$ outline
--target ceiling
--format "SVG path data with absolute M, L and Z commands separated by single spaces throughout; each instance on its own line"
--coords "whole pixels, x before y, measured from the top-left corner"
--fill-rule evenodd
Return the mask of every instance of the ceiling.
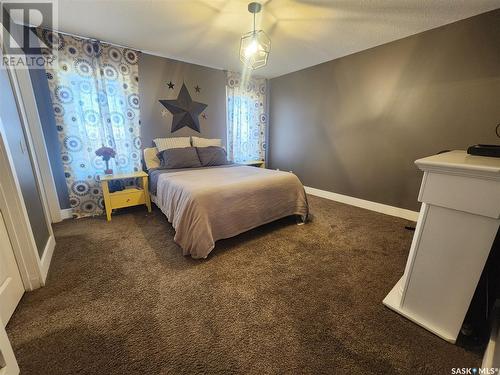
M 272 45 L 268 65 L 254 72 L 259 76 L 272 77 L 278 76 L 363 50 L 500 7 L 500 0 L 268 0 L 263 2 L 263 11 L 257 16 L 257 24 L 271 37 Z M 252 16 L 247 10 L 248 0 L 58 0 L 58 24 L 56 28 L 64 32 L 95 38 L 105 41 L 130 47 L 153 54 L 216 68 L 238 71 L 243 68 L 239 60 L 239 37 L 252 29 Z

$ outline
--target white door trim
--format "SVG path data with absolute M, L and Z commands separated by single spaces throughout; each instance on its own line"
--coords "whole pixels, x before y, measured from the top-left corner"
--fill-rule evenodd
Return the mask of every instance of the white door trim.
M 0 375 L 16 375 L 20 373 L 20 370 L 10 343 L 6 332 L 4 327 L 4 323 L 0 319 L 0 362 L 5 362 L 5 367 L 0 369 Z
M 0 268 L 2 269 L 0 277 L 0 320 L 6 323 L 8 322 L 15 310 L 25 291 L 24 285 L 19 271 L 13 250 L 12 245 L 2 212 L 0 210 L 0 238 L 2 242 L 0 245 L 0 251 L 1 263 Z
M 60 216 L 60 209 L 51 168 L 49 161 L 35 99 L 28 70 L 26 69 L 15 69 L 8 67 L 7 72 L 8 72 L 24 130 L 27 146 L 30 150 L 35 176 L 40 192 L 40 196 L 44 210 L 44 214 L 49 232 L 49 238 L 41 260 L 37 255 L 37 263 L 40 271 L 41 285 L 44 285 L 47 275 L 55 245 L 55 239 L 52 227 L 52 221 L 57 222 L 62 220 Z M 19 56 L 19 58 L 26 60 L 26 56 Z M 20 187 L 17 186 L 19 195 L 21 193 Z M 6 151 L 9 155 L 9 149 L 7 145 Z M 26 210 L 26 219 L 29 221 Z M 58 208 L 54 210 L 54 204 Z M 32 131 L 36 132 L 34 137 Z M 0 54 L 2 56 L 3 50 Z
M 495 368 L 500 366 L 500 351 L 499 347 L 500 339 L 500 299 L 497 299 L 494 306 L 492 314 L 492 328 L 490 338 L 483 359 L 482 364 L 482 368 Z
M 57 193 L 44 136 L 32 85 L 28 69 L 15 69 L 9 68 L 10 77 L 16 99 L 18 103 L 24 127 L 26 131 L 26 135 L 28 146 L 33 151 L 34 157 L 34 161 L 39 168 L 35 168 L 36 177 L 39 182 L 43 203 L 49 220 L 49 224 L 53 222 L 59 222 L 62 220 L 60 216 L 60 208 Z
M 26 135 L 28 146 L 34 155 L 34 161 L 38 167 L 36 171 L 43 198 L 43 203 L 46 208 L 46 214 L 49 216 L 50 222 L 59 222 L 63 219 L 60 216 L 60 207 L 54 178 L 46 146 L 40 118 L 31 80 L 29 70 L 23 68 L 15 69 L 9 66 L 8 70 L 16 99 L 19 105 L 23 124 L 27 134 Z M 4 38 L 10 36 L 4 27 L 1 25 Z M 26 55 L 18 56 L 26 62 Z M 7 51 L 1 50 L 0 55 L 4 54 Z M 0 42 L 3 46 L 2 40 Z
M 40 261 L 41 272 L 42 278 L 42 284 L 44 285 L 46 280 L 51 262 L 55 247 L 55 243 L 56 244 L 54 235 L 52 234 L 49 238 L 41 258 Z
M 6 139 L 4 128 L 0 117 L 0 173 L 2 177 L 0 181 L 0 207 L 4 215 L 4 220 L 9 234 L 21 277 L 26 290 L 33 290 L 43 285 L 40 260 L 38 254 L 36 244 L 32 233 L 26 209 L 15 170 L 13 167 L 13 163 Z

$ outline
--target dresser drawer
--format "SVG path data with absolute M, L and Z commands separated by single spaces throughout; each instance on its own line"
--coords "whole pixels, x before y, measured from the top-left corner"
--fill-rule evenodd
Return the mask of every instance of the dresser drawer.
M 426 171 L 423 180 L 419 196 L 419 201 L 438 206 L 466 212 L 496 219 L 500 218 L 500 184 L 497 180 L 476 178 L 465 176 L 437 173 Z
M 119 192 L 109 194 L 110 196 L 111 208 L 120 208 L 142 204 L 146 203 L 144 191 L 139 189 L 126 189 Z

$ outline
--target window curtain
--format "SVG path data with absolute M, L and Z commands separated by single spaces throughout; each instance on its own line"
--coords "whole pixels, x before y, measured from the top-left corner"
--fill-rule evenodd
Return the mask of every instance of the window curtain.
M 267 83 L 266 79 L 248 78 L 233 72 L 228 72 L 226 84 L 227 114 L 227 144 L 228 158 L 235 162 L 241 162 L 261 160 L 265 162 L 266 156 L 267 110 Z
M 103 213 L 104 205 L 99 176 L 103 174 L 106 167 L 101 157 L 95 155 L 95 151 L 104 145 L 115 150 L 117 156 L 109 161 L 109 167 L 116 173 L 125 173 L 141 170 L 141 151 L 138 85 L 138 63 L 140 52 L 93 40 L 78 38 L 43 29 L 37 29 L 38 35 L 49 48 L 41 51 L 46 54 L 52 54 L 56 59 L 54 64 L 45 66 L 61 149 L 61 156 L 72 209 L 75 217 L 99 215 Z

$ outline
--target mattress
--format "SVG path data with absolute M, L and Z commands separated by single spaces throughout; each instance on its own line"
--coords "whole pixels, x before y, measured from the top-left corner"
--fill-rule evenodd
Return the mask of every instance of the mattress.
M 182 248 L 184 255 L 189 255 L 195 258 L 206 258 L 213 249 L 217 240 L 231 237 L 256 227 L 290 215 L 300 215 L 305 222 L 308 214 L 308 206 L 306 194 L 300 180 L 292 173 L 239 165 L 174 170 L 156 170 L 150 173 L 152 200 L 162 211 L 175 229 L 174 241 Z

